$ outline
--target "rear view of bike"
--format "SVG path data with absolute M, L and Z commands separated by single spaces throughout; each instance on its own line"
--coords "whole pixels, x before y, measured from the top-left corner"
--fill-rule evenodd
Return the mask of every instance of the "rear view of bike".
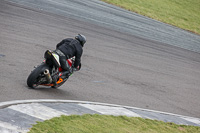
M 44 55 L 45 60 L 44 60 L 42 64 L 36 67 L 30 74 L 27 79 L 27 85 L 31 88 L 35 88 L 40 85 L 45 86 L 50 86 L 54 88 L 56 88 L 60 86 L 65 82 L 67 81 L 68 77 L 63 74 L 62 69 L 60 66 L 59 60 L 59 56 L 55 53 L 49 50 L 47 50 Z M 68 59 L 67 62 L 67 64 L 68 62 L 71 68 L 74 62 L 74 59 Z

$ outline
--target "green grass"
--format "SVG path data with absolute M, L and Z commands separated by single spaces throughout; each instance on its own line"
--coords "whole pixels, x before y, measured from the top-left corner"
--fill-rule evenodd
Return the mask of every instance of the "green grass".
M 200 34 L 200 0 L 101 0 L 118 6 L 119 6 L 126 9 L 151 18 L 164 22 L 189 31 L 199 34 Z
M 178 125 L 171 123 L 166 123 L 159 121 L 139 118 L 122 116 L 115 117 L 117 116 L 95 115 L 91 115 L 87 114 L 81 116 L 77 115 L 56 117 L 50 120 L 47 120 L 43 122 L 39 122 L 31 128 L 30 133 L 200 133 L 200 127 L 180 125 Z M 147 16 L 152 18 L 175 26 L 195 33 L 200 34 L 200 0 L 101 0 L 113 4 L 142 15 Z
M 87 114 L 85 115 L 79 115 L 63 116 L 54 118 L 50 120 L 47 120 L 43 122 L 39 122 L 35 125 L 33 125 L 33 126 L 29 133 L 200 133 L 200 127 L 190 126 L 178 125 L 171 123 L 167 123 L 159 121 L 146 119 L 132 117 L 120 116 L 96 115 L 98 114 L 93 115 Z

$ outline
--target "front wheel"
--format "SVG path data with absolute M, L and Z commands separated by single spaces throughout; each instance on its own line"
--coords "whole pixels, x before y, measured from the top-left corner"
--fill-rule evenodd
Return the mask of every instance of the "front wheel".
M 44 73 L 45 69 L 49 69 L 48 65 L 47 65 L 44 63 L 41 64 L 41 65 L 36 68 L 32 71 L 27 79 L 27 85 L 31 88 L 35 88 L 43 82 L 41 82 L 42 78 L 44 78 L 45 77 L 43 73 Z

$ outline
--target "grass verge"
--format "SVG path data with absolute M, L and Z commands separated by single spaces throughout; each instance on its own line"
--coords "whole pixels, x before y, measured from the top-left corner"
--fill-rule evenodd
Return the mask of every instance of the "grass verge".
M 33 126 L 29 132 L 30 133 L 199 133 L 200 131 L 200 127 L 192 126 L 178 125 L 171 123 L 167 123 L 160 121 L 147 119 L 132 117 L 120 116 L 100 115 L 96 114 L 94 115 L 88 114 L 84 114 L 86 115 L 78 115 L 64 116 L 54 118 L 50 120 L 47 120 L 43 122 L 37 122 L 37 124 Z
M 200 34 L 200 14 L 199 16 L 200 10 L 200 0 L 102 0 L 102 1 L 119 6 L 126 9 L 151 18 L 158 20 L 162 22 L 167 23 L 186 30 L 193 32 L 197 34 Z

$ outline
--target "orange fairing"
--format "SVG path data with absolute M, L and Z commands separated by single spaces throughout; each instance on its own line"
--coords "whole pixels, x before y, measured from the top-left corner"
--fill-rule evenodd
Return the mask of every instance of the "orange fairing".
M 54 86 L 54 84 L 42 84 L 40 85 L 47 86 Z
M 57 84 L 59 84 L 63 82 L 63 80 L 64 79 L 60 78 L 59 79 L 57 82 Z
M 59 84 L 63 82 L 63 80 L 64 79 L 60 78 L 59 79 L 57 82 L 57 84 Z M 54 84 L 42 84 L 40 85 L 49 86 L 54 86 Z

